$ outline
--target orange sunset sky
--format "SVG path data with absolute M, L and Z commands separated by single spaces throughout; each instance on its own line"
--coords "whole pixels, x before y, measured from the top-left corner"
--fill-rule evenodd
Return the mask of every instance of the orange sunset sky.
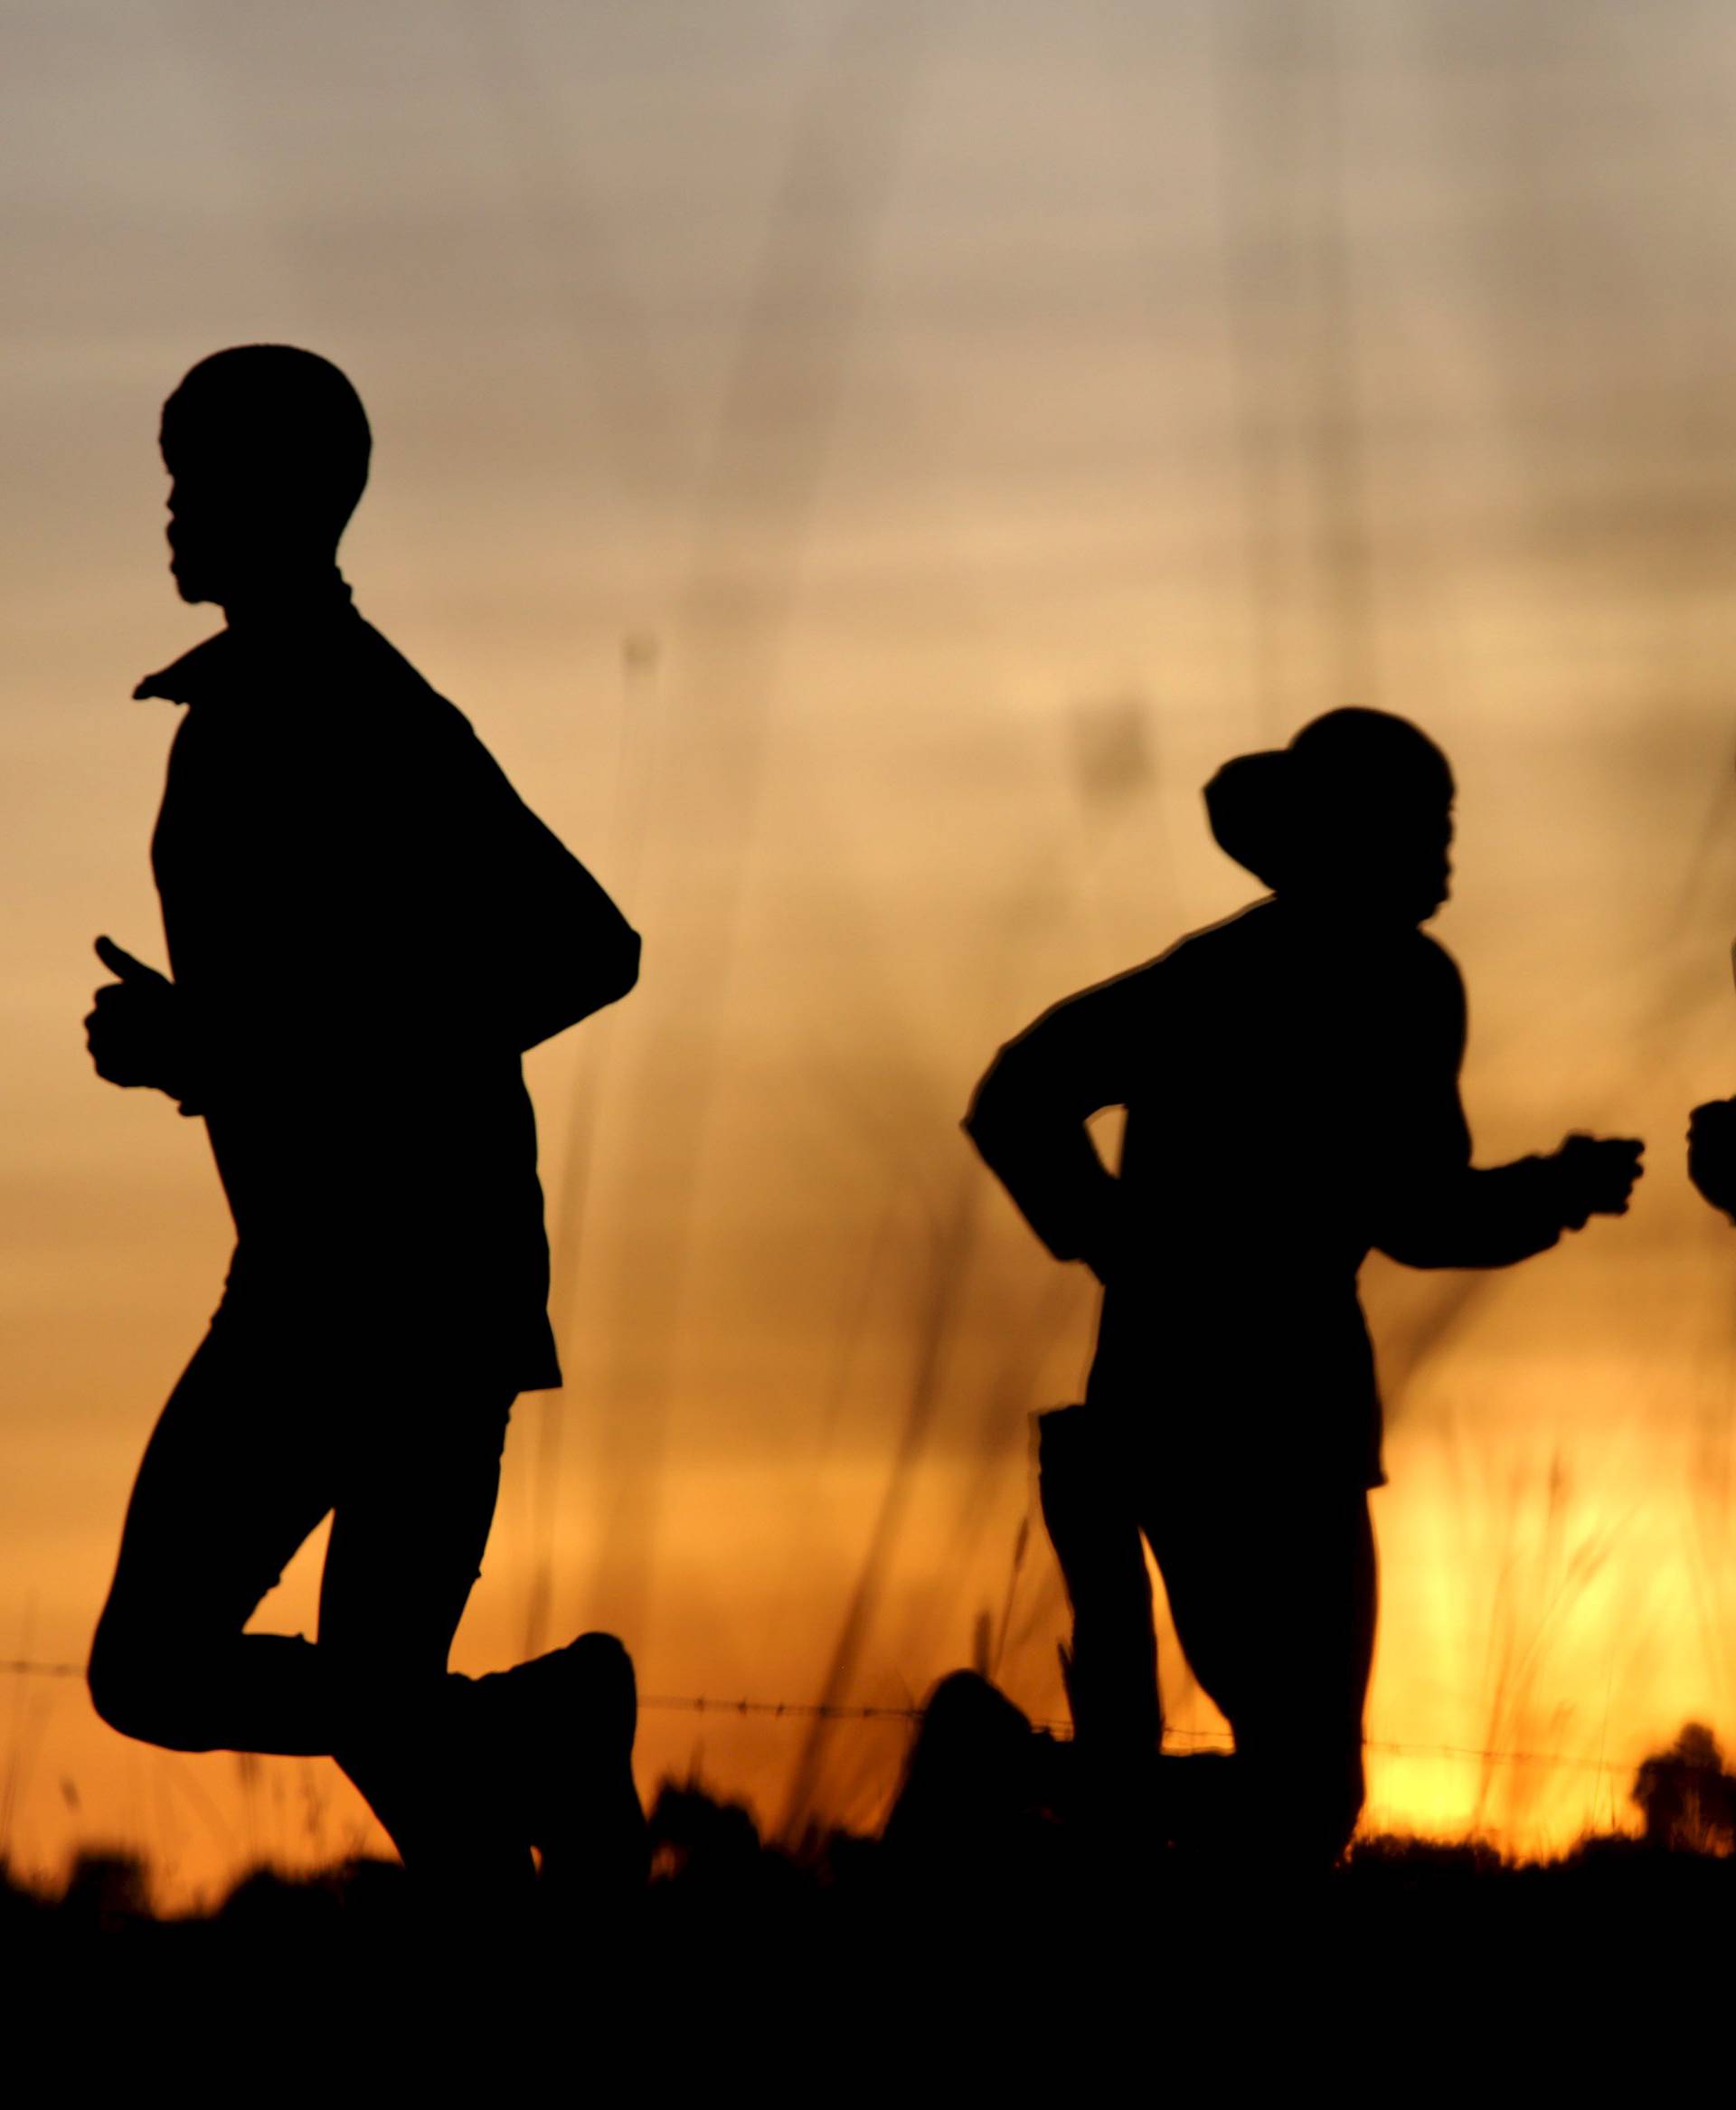
M 167 579 L 156 410 L 195 357 L 237 340 L 306 343 L 352 374 L 375 424 L 375 477 L 343 552 L 360 606 L 470 716 L 527 798 L 599 874 L 646 938 L 643 982 L 624 1008 L 533 1055 L 567 1389 L 519 1404 L 495 1538 L 453 1660 L 483 1670 L 599 1624 L 628 1641 L 646 1696 L 906 1705 L 971 1651 L 979 1613 L 1007 1689 L 1042 1718 L 1059 1713 L 1060 1587 L 1039 1529 L 1015 1574 L 1033 1409 L 1076 1395 L 1091 1338 L 1090 1283 L 1046 1260 L 956 1128 L 992 1048 L 1048 1003 L 1250 898 L 1206 835 L 1197 789 L 1219 762 L 1345 701 L 1405 711 L 1446 744 L 1460 777 L 1457 896 L 1438 924 L 1472 992 L 1467 1100 L 1486 1162 L 1595 1126 L 1649 1139 L 1635 1212 L 1499 1277 L 1368 1275 L 1390 1414 L 1370 1819 L 1542 1849 L 1623 1814 L 1630 1765 L 1692 1715 L 1736 1737 L 1736 1234 L 1688 1188 L 1680 1141 L 1691 1103 L 1736 1088 L 1736 16 L 1708 0 L 639 0 L 637 5 L 11 1 L 5 6 L 0 715 L 5 1049 L 0 1126 L 0 1657 L 81 1661 L 144 1435 L 218 1295 L 229 1227 L 201 1132 L 158 1100 L 99 1085 L 81 1045 L 98 931 L 161 960 L 146 847 L 175 713 L 130 687 L 214 626 Z M 51 1871 L 76 1841 L 131 1842 L 185 1896 L 257 1855 L 328 1857 L 364 1836 L 365 1812 L 328 1765 L 160 1755 L 102 1729 L 74 1679 L 0 1675 L 0 1852 Z M 640 1785 L 692 1764 L 773 1825 L 878 1816 L 901 1731 L 647 1706 Z M 260 1623 L 309 1626 L 317 1546 L 294 1567 Z M 1214 1726 L 1167 1650 L 1175 1726 Z

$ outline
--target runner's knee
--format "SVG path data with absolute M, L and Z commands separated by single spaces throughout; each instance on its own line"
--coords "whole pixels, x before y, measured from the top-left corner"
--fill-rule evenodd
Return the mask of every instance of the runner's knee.
M 134 1726 L 140 1717 L 145 1688 L 137 1654 L 105 1613 L 94 1637 L 87 1666 L 87 1686 L 95 1712 L 109 1727 L 127 1736 L 140 1733 Z
M 174 1652 L 131 1623 L 105 1611 L 94 1638 L 87 1667 L 87 1685 L 95 1711 L 107 1725 L 129 1737 L 172 1748 L 190 1748 L 184 1736 L 186 1675 Z

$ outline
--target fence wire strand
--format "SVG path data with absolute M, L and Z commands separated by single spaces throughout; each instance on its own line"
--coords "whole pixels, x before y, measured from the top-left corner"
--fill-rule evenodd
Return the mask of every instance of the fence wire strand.
M 918 1705 L 882 1706 L 656 1694 L 639 1696 L 639 1709 L 790 1720 L 915 1724 L 925 1710 Z M 1404 1757 L 1546 1766 L 1622 1776 L 1634 1770 L 1630 1764 L 1557 1753 L 1426 1744 L 1364 1737 L 1363 1747 L 1373 1753 Z M 1233 1743 L 1227 1730 L 1165 1728 L 1165 1749 L 1231 1751 Z M 0 1675 L 81 1679 L 86 1675 L 83 1665 L 23 1659 L 0 1660 Z M 1053 1717 L 1033 1719 L 1033 1727 L 1063 1737 L 1071 1737 L 1071 1722 Z

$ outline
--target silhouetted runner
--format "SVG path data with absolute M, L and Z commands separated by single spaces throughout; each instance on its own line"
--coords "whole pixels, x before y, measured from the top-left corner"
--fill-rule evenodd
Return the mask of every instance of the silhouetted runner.
M 1106 1287 L 1086 1405 L 1045 1418 L 1042 1427 L 1043 1500 L 1074 1604 L 1072 1694 L 1080 1747 L 1147 1765 L 1160 1728 L 1150 1599 L 1139 1535 L 1156 1556 L 1187 1661 L 1235 1733 L 1236 1825 L 1261 1858 L 1331 1859 L 1347 1842 L 1363 1802 L 1362 1722 L 1375 1624 L 1377 1576 L 1366 1490 L 1382 1482 L 1381 1409 L 1356 1277 L 1371 1248 L 1416 1267 L 1493 1268 L 1540 1253 L 1593 1214 L 1625 1211 L 1643 1146 L 1571 1135 L 1553 1155 L 1476 1170 L 1458 1083 L 1467 1026 L 1462 981 L 1449 955 L 1420 930 L 1448 897 L 1454 786 L 1445 756 L 1403 719 L 1350 709 L 1316 719 L 1285 749 L 1230 762 L 1205 792 L 1216 840 L 1272 889 L 1272 897 L 1183 941 L 1156 960 L 1058 1005 L 1003 1050 L 976 1092 L 967 1131 L 1053 1255 L 1088 1263 Z M 1085 1123 L 1111 1105 L 1127 1109 L 1118 1178 L 1099 1159 Z
M 193 368 L 163 411 L 173 571 L 184 601 L 221 603 L 229 626 L 135 691 L 184 705 L 152 848 L 174 981 L 102 939 L 97 950 L 118 979 L 99 990 L 87 1028 L 96 1069 L 113 1083 L 158 1088 L 205 1122 L 238 1234 L 222 1301 L 146 1449 L 89 1670 L 98 1711 L 123 1733 L 175 1749 L 335 1755 L 406 1857 L 460 1889 L 514 1889 L 542 1847 L 546 1874 L 606 1858 L 630 1869 L 642 1834 L 629 1765 L 636 1706 L 630 1661 L 613 1638 L 593 1634 L 515 1671 L 475 1681 L 447 1674 L 447 1655 L 487 1540 L 513 1398 L 561 1381 L 546 1310 L 549 1261 L 522 1052 L 627 993 L 637 979 L 639 941 L 599 885 L 522 802 L 466 721 L 354 610 L 335 553 L 367 477 L 371 435 L 359 397 L 338 368 L 307 352 L 269 345 L 222 351 Z M 241 1631 L 298 1545 L 331 1513 L 316 1643 Z

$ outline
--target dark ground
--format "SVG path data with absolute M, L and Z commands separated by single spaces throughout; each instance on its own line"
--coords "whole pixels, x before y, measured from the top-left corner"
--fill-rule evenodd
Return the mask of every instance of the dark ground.
M 1703 2077 L 1716 2101 L 1727 2095 L 1736 1966 L 1736 1787 L 1705 1733 L 1690 1731 L 1636 1779 L 1646 1837 L 1597 1836 L 1552 1864 L 1513 1865 L 1488 1848 L 1371 1837 L 1333 1871 L 1280 1881 L 1254 1857 L 1191 1856 L 1101 1822 L 1069 1821 L 999 1778 L 949 1775 L 913 1807 L 910 1784 L 885 1837 L 815 1836 L 795 1852 L 762 1843 L 747 1812 L 691 1785 L 665 1784 L 652 1811 L 652 1882 L 627 1902 L 584 1900 L 513 1922 L 456 1908 L 387 1861 L 360 1861 L 303 1878 L 255 1870 L 208 1914 L 165 1922 L 150 1913 L 146 1870 L 127 1856 L 86 1855 L 58 1896 L 0 1882 L 0 1979 L 13 2040 L 62 2046 L 87 2074 L 122 2067 L 227 2100 L 297 2092 L 341 2067 L 362 2095 L 493 2093 L 508 2077 L 577 2097 L 607 2077 L 611 2103 L 660 2076 L 773 2094 L 913 2091 L 1109 2094 L 1222 2093 L 1240 2102 L 1362 2087 L 1378 2073 L 1410 2095 L 1537 2093 L 1655 2091 Z
M 599 1924 L 457 1925 L 393 1863 L 363 1860 L 304 1878 L 256 1870 L 206 1916 L 163 1922 L 149 1913 L 146 1871 L 127 1857 L 86 1856 L 58 1897 L 0 1888 L 0 1959 L 14 2015 L 72 2042 L 91 2015 L 103 2048 L 240 2077 L 265 2044 L 271 2074 L 285 2075 L 362 2033 L 375 2037 L 406 2081 L 424 2059 L 548 2052 L 547 2030 L 580 2030 L 579 2065 L 722 2066 L 742 2074 L 816 2045 L 920 2063 L 939 2026 L 957 2057 L 1055 2062 L 1079 2077 L 1118 2039 L 1161 2045 L 1165 2070 L 1227 2075 L 1332 2067 L 1405 2039 L 1411 2056 L 1501 2063 L 1551 2044 L 1557 2067 L 1656 2037 L 1660 2055 L 1687 2062 L 1698 2044 L 1727 2072 L 1736 1976 L 1736 1858 L 1623 1837 L 1592 1838 L 1557 1863 L 1514 1866 L 1486 1847 L 1369 1838 L 1332 1874 L 1288 1888 L 1156 1856 L 1084 1866 L 1052 1830 L 1002 1840 L 1003 1864 L 910 1865 L 884 1842 L 835 1834 L 793 1854 L 761 1843 L 747 1813 L 690 1787 L 667 1786 L 654 1809 L 655 1875 L 641 1901 Z

